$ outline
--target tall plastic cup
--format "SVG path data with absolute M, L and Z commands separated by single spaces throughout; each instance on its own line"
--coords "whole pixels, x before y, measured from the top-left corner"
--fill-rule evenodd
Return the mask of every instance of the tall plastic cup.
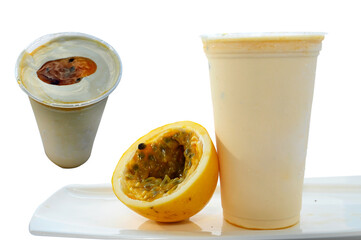
M 273 229 L 284 228 L 296 224 L 300 218 L 305 162 L 317 57 L 319 53 L 324 35 L 319 33 L 251 33 L 249 34 L 226 34 L 202 36 L 204 50 L 208 58 L 211 84 L 217 147 L 220 163 L 220 174 L 222 205 L 224 218 L 229 222 L 238 226 L 254 229 Z
M 120 81 L 121 73 L 121 62 L 117 53 L 110 45 L 99 39 L 89 35 L 80 33 L 56 33 L 39 38 L 20 54 L 16 66 L 16 78 L 20 86 L 28 95 L 39 129 L 45 152 L 49 159 L 57 165 L 64 168 L 72 168 L 80 166 L 87 161 L 90 156 L 97 131 L 109 94 L 114 90 Z M 51 85 L 40 80 L 36 72 L 44 63 L 50 60 L 80 56 L 92 59 L 98 65 L 95 73 L 75 84 L 65 86 Z

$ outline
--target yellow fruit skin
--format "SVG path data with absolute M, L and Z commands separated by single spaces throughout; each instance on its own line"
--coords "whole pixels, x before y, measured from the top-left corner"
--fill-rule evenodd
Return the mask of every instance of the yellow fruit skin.
M 205 129 L 201 126 L 192 122 L 180 122 L 186 124 L 191 123 L 195 126 L 200 127 L 205 131 L 211 145 L 208 159 L 202 159 L 202 161 L 208 161 L 205 167 L 194 182 L 189 186 L 179 195 L 173 198 L 170 198 L 169 201 L 164 201 L 159 204 L 141 204 L 130 204 L 116 194 L 119 200 L 121 201 L 131 209 L 141 215 L 147 218 L 160 222 L 178 222 L 189 218 L 199 212 L 210 200 L 215 190 L 218 179 L 218 157 L 214 146 Z M 114 172 L 112 183 L 114 192 L 115 192 L 115 184 L 114 177 L 116 173 Z M 164 127 L 172 125 L 165 125 Z

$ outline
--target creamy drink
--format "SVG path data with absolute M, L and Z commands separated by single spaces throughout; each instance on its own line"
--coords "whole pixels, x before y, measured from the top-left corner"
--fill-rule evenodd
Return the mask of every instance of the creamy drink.
M 202 37 L 204 48 L 209 64 L 217 146 L 220 164 L 221 195 L 224 218 L 231 223 L 247 228 L 258 229 L 274 229 L 287 227 L 295 224 L 299 221 L 302 197 L 302 191 L 306 153 L 317 57 L 319 53 L 324 35 L 309 33 L 270 33 L 258 34 L 231 34 L 209 35 Z
M 75 33 L 59 33 L 45 36 L 37 40 L 20 54 L 16 68 L 17 80 L 21 88 L 28 94 L 42 139 L 45 151 L 49 159 L 62 168 L 70 168 L 79 166 L 85 162 L 90 156 L 94 140 L 108 96 L 115 88 L 120 80 L 121 70 L 120 58 L 111 46 L 99 39 L 85 34 Z

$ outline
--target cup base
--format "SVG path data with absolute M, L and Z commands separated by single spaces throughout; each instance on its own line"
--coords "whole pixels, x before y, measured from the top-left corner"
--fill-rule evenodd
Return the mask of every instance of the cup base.
M 290 218 L 271 220 L 249 219 L 237 217 L 223 213 L 224 219 L 231 224 L 236 226 L 239 227 L 254 230 L 274 230 L 287 228 L 291 227 L 295 225 L 299 222 L 300 216 L 301 215 L 297 215 L 295 216 Z
M 89 155 L 83 159 L 75 159 L 77 160 L 71 159 L 59 159 L 55 156 L 53 156 L 45 151 L 45 153 L 49 160 L 59 167 L 64 168 L 62 169 L 67 169 L 76 168 L 84 164 L 90 157 L 90 155 Z

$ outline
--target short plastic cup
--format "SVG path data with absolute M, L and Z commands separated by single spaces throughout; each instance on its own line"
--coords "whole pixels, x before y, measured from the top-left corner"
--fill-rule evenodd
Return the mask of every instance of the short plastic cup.
M 121 62 L 117 53 L 110 45 L 99 39 L 86 34 L 69 32 L 67 33 L 57 33 L 44 36 L 35 41 L 26 49 L 19 56 L 16 66 L 16 78 L 21 88 L 28 94 L 33 111 L 38 125 L 44 148 L 46 154 L 51 161 L 62 168 L 72 168 L 80 166 L 88 160 L 90 156 L 97 131 L 109 94 L 115 89 L 119 82 L 121 77 Z M 82 37 L 97 42 L 102 46 L 106 47 L 114 56 L 114 64 L 119 70 L 113 85 L 105 92 L 94 98 L 81 102 L 67 103 L 55 101 L 50 102 L 45 101 L 28 89 L 21 78 L 21 69 L 20 64 L 25 54 L 31 54 L 32 51 L 40 47 L 46 43 L 60 37 L 70 37 Z
M 220 163 L 220 174 L 222 205 L 224 218 L 229 222 L 238 226 L 253 229 L 276 229 L 288 227 L 297 223 L 300 218 L 305 163 L 317 57 L 321 48 L 321 43 L 324 37 L 323 33 L 246 33 L 242 34 L 219 34 L 202 36 L 204 50 L 208 58 L 211 84 L 217 147 Z

